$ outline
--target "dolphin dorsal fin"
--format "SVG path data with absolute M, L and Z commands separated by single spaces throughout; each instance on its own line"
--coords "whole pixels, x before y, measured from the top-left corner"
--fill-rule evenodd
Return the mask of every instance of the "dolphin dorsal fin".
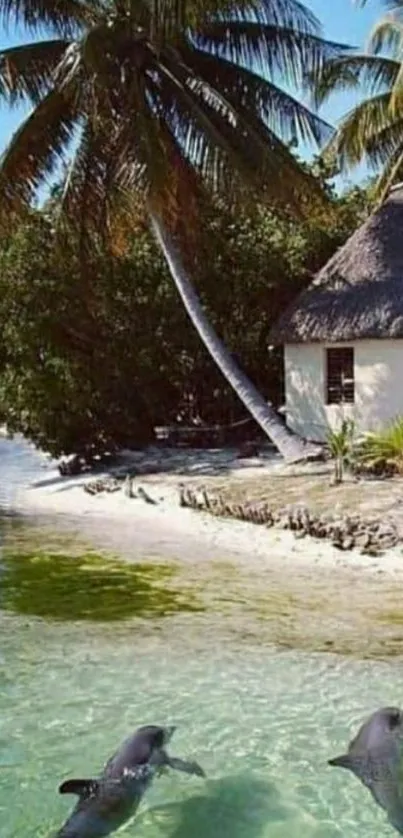
M 96 792 L 98 788 L 98 784 L 97 780 L 91 778 L 89 779 L 70 779 L 63 782 L 59 787 L 59 794 L 75 794 L 82 799 L 88 798 Z

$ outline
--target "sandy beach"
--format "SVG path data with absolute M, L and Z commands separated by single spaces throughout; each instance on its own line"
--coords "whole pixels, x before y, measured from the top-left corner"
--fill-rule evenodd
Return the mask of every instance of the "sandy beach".
M 61 478 L 56 463 L 30 449 L 33 459 L 29 479 L 12 479 L 12 464 L 18 459 L 10 441 L 1 442 L 0 459 L 4 466 L 0 490 L 4 494 L 4 473 L 11 475 L 8 487 L 8 506 L 25 519 L 20 549 L 47 550 L 57 559 L 57 551 L 94 549 L 112 557 L 135 562 L 173 562 L 191 588 L 213 589 L 217 598 L 229 596 L 235 604 L 231 631 L 244 633 L 243 608 L 247 608 L 247 626 L 271 644 L 317 651 L 330 650 L 362 657 L 386 657 L 403 654 L 401 591 L 403 576 L 403 559 L 401 545 L 375 558 L 354 550 L 340 551 L 328 541 L 306 537 L 300 540 L 290 531 L 222 518 L 180 507 L 179 486 L 227 486 L 236 494 L 271 488 L 282 502 L 294 492 L 302 500 L 312 490 L 333 494 L 325 467 L 312 464 L 312 474 L 295 475 L 273 454 L 243 461 L 232 451 L 151 450 L 124 454 L 116 472 L 134 471 L 133 489 L 136 497 L 128 497 L 122 489 L 91 495 L 83 487 L 110 474 L 111 470 Z M 369 496 L 364 486 L 345 485 L 335 496 L 351 505 L 353 495 L 367 508 L 372 497 L 383 503 L 401 490 L 399 485 L 373 486 Z M 27 446 L 20 443 L 20 454 L 26 474 Z M 142 489 L 154 503 L 147 503 L 138 491 Z M 8 549 L 15 549 L 12 530 Z M 8 468 L 5 451 L 12 452 Z
M 108 475 L 110 471 L 61 478 L 57 466 L 43 458 L 44 475 L 15 492 L 14 506 L 18 511 L 27 514 L 81 520 L 83 529 L 91 532 L 105 543 L 117 547 L 136 543 L 140 549 L 153 553 L 167 553 L 201 559 L 224 556 L 246 561 L 250 564 L 263 561 L 284 573 L 321 568 L 322 572 L 334 570 L 353 572 L 361 571 L 403 578 L 403 554 L 401 545 L 378 557 L 366 556 L 355 550 L 342 552 L 327 542 L 309 538 L 299 539 L 291 532 L 244 522 L 217 518 L 206 513 L 180 508 L 179 503 L 180 485 L 212 485 L 223 480 L 243 486 L 250 480 L 284 473 L 285 468 L 281 458 L 271 453 L 264 457 L 241 460 L 231 451 L 181 451 L 156 449 L 145 452 L 125 452 L 115 472 L 120 474 L 129 468 L 137 473 L 133 481 L 134 493 L 144 488 L 153 503 L 147 503 L 141 496 L 128 497 L 123 490 L 92 495 L 83 490 L 85 486 Z M 316 465 L 313 469 L 325 471 L 325 467 Z

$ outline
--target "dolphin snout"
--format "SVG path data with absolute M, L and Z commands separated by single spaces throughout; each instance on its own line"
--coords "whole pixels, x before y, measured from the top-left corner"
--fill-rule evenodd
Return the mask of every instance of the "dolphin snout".
M 328 765 L 350 769 L 352 768 L 350 759 L 348 754 L 340 755 L 335 757 L 328 760 Z

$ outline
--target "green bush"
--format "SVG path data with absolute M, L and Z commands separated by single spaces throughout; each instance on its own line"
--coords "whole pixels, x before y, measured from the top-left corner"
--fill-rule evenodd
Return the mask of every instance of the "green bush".
M 403 474 L 403 417 L 397 417 L 390 425 L 379 431 L 365 434 L 357 446 L 354 457 L 356 471 L 375 475 L 384 476 L 396 474 Z
M 85 454 L 90 450 L 103 450 L 118 446 L 142 444 L 153 439 L 153 418 L 143 391 L 144 365 L 142 355 L 149 334 L 141 336 L 143 311 L 140 303 L 131 305 L 120 277 L 107 275 L 101 259 L 96 255 L 83 271 L 73 243 L 60 249 L 48 220 L 37 216 L 29 227 L 22 228 L 0 255 L 0 412 L 10 430 L 21 432 L 41 447 L 58 456 L 71 453 Z M 130 308 L 131 319 L 126 315 L 125 304 Z

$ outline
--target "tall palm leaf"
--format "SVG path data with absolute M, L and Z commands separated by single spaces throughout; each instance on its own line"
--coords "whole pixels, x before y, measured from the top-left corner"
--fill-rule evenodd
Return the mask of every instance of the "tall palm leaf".
M 53 39 L 0 53 L 0 93 L 10 104 L 25 98 L 33 104 L 32 113 L 11 140 L 0 162 L 0 212 L 4 225 L 24 211 L 46 179 L 54 178 L 61 161 L 70 160 L 61 200 L 61 212 L 80 225 L 81 231 L 110 234 L 119 218 L 130 224 L 130 204 L 134 192 L 145 197 L 154 231 L 166 257 L 175 282 L 193 322 L 224 374 L 258 422 L 288 459 L 299 459 L 307 452 L 299 440 L 285 429 L 272 407 L 264 401 L 240 371 L 207 322 L 181 262 L 177 245 L 183 243 L 183 228 L 196 223 L 192 200 L 204 188 L 231 196 L 245 189 L 298 209 L 319 190 L 315 180 L 296 161 L 285 142 L 291 139 L 312 139 L 321 144 L 329 135 L 330 127 L 279 86 L 279 79 L 301 85 L 306 73 L 317 74 L 325 62 L 340 54 L 340 46 L 323 40 L 315 17 L 295 0 L 113 0 L 6 0 L 0 7 L 6 22 L 16 16 L 32 31 L 44 25 Z
M 320 106 L 334 91 L 353 90 L 364 93 L 364 99 L 342 119 L 334 135 L 323 151 L 326 156 L 335 159 L 343 170 L 352 169 L 363 161 L 378 174 L 377 191 L 381 201 L 393 182 L 403 178 L 403 0 L 384 0 L 384 6 L 391 10 L 375 27 L 370 36 L 366 54 L 349 54 L 332 58 L 324 64 L 316 82 L 315 105 Z M 365 6 L 365 0 L 360 3 Z

